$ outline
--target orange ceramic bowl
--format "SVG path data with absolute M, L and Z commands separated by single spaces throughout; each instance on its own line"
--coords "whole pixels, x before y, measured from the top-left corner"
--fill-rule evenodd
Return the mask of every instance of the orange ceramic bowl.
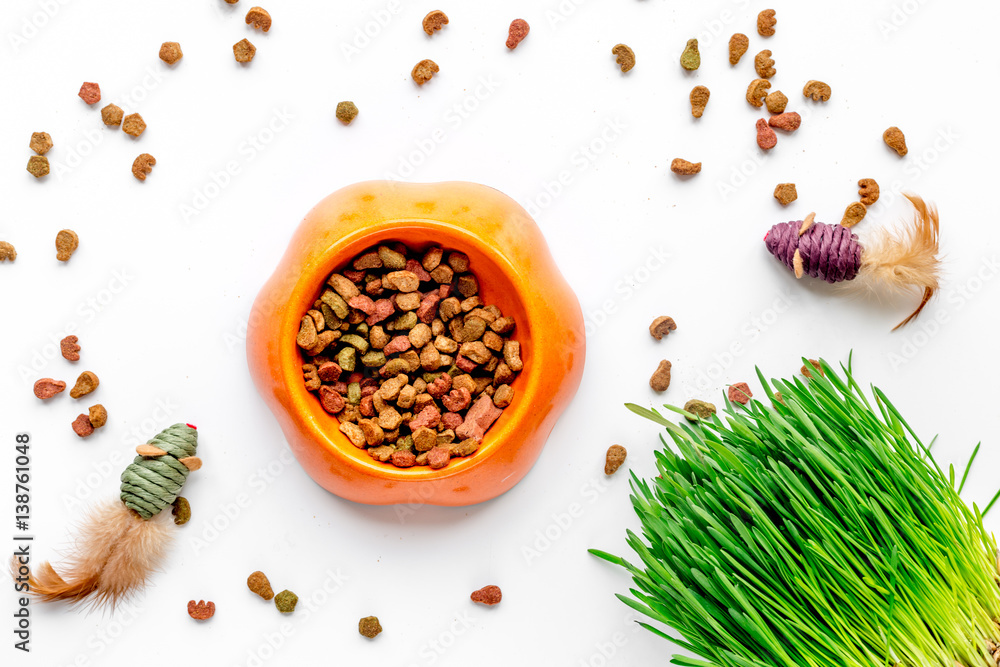
M 470 505 L 501 495 L 526 475 L 538 457 L 554 425 L 580 385 L 585 359 L 584 325 L 578 300 L 556 267 L 538 226 L 517 203 L 494 189 L 470 183 L 405 184 L 375 180 L 347 187 L 322 200 L 300 224 L 281 262 L 256 299 L 247 329 L 247 354 L 251 375 L 262 397 L 274 413 L 298 461 L 315 481 L 338 496 L 366 504 L 420 503 L 442 505 Z M 316 396 L 305 389 L 302 373 L 303 357 L 295 341 L 300 319 L 319 296 L 329 275 L 373 245 L 396 240 L 419 252 L 434 244 L 466 253 L 480 284 L 480 296 L 517 320 L 513 338 L 520 341 L 524 368 L 512 383 L 516 397 L 487 432 L 479 451 L 468 457 L 456 458 L 439 471 L 422 465 L 403 469 L 372 459 L 340 433 L 337 418 L 325 412 Z

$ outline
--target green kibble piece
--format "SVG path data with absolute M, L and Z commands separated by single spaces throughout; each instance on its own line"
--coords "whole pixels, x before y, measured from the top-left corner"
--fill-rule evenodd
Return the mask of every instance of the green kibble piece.
M 355 333 L 367 339 L 369 335 L 370 330 L 368 324 L 364 322 L 358 323 L 355 328 Z
M 359 633 L 368 638 L 374 638 L 382 632 L 382 628 L 377 617 L 373 616 L 370 616 L 359 619 Z
M 684 404 L 684 410 L 695 415 L 700 419 L 707 420 L 711 418 L 716 412 L 716 408 L 714 404 L 697 399 L 693 399 Z M 690 421 L 697 421 L 697 419 L 685 416 Z
M 463 374 L 463 372 L 458 366 L 453 364 L 447 369 L 446 373 L 453 378 L 459 375 Z
M 395 358 L 390 360 L 389 360 L 382 370 L 381 373 L 383 377 L 391 378 L 401 373 L 409 373 L 409 364 L 404 360 L 400 358 Z
M 338 103 L 336 110 L 336 118 L 345 125 L 349 125 L 357 116 L 359 112 L 357 106 L 351 101 L 343 101 Z
M 283 613 L 291 613 L 294 611 L 298 601 L 298 596 L 289 590 L 283 590 L 283 591 L 274 596 L 274 602 L 278 610 Z
M 701 61 L 700 54 L 698 48 L 698 39 L 689 39 L 680 59 L 681 66 L 688 71 L 692 71 L 696 70 L 700 67 Z
M 342 320 L 348 317 L 350 310 L 348 304 L 341 296 L 331 289 L 326 289 L 322 295 L 320 300 L 331 308 L 336 316 Z
M 182 525 L 188 522 L 191 517 L 191 508 L 188 500 L 182 496 L 178 496 L 175 500 L 173 504 L 172 514 L 175 525 Z
M 337 362 L 343 371 L 354 372 L 356 365 L 356 350 L 352 347 L 345 347 L 338 352 L 336 356 Z
M 354 348 L 359 352 L 363 354 L 369 350 L 369 342 L 357 334 L 350 333 L 342 336 L 340 340 L 341 343 L 348 345 Z
M 408 435 L 398 439 L 395 444 L 396 450 L 412 450 L 414 446 L 412 435 Z
M 403 270 L 406 265 L 406 259 L 404 255 L 391 249 L 386 246 L 379 246 L 377 250 L 378 255 L 382 262 L 384 268 L 390 271 L 395 270 Z
M 347 401 L 352 404 L 359 404 L 361 399 L 361 387 L 359 382 L 352 382 L 348 384 L 347 393 Z
M 427 384 L 431 384 L 437 380 L 442 374 L 441 372 L 426 372 L 421 375 L 423 379 Z
M 364 366 L 371 368 L 380 367 L 386 363 L 386 358 L 384 354 L 381 350 L 372 350 L 361 357 L 361 361 Z
M 408 311 L 393 320 L 386 328 L 393 331 L 402 330 L 409 330 L 415 327 L 418 321 L 418 317 L 414 311 Z
M 327 329 L 334 330 L 340 327 L 341 319 L 337 316 L 336 316 L 331 307 L 325 303 L 321 303 L 320 309 L 324 316 L 324 319 Z

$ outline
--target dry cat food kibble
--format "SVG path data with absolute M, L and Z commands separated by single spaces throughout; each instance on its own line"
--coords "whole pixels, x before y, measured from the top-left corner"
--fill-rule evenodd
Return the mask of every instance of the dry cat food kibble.
M 687 41 L 685 48 L 680 57 L 680 64 L 685 70 L 692 71 L 696 70 L 700 67 L 701 61 L 700 54 L 698 48 L 698 39 L 691 39 Z
M 358 115 L 359 111 L 356 105 L 351 101 L 343 101 L 338 104 L 336 110 L 336 118 L 345 125 L 349 125 Z
M 734 33 L 730 39 L 729 44 L 729 61 L 731 65 L 737 65 L 742 57 L 747 51 L 749 47 L 749 39 L 745 34 L 739 33 Z
M 240 63 L 248 63 L 252 61 L 256 52 L 256 48 L 249 40 L 245 38 L 233 45 L 233 49 L 235 60 Z
M 430 37 L 435 31 L 439 31 L 450 22 L 446 14 L 440 10 L 433 10 L 426 15 L 422 22 L 422 26 L 425 33 Z
M 666 316 L 659 316 L 653 320 L 649 327 L 649 332 L 652 337 L 657 340 L 661 340 L 671 332 L 677 329 L 676 323 L 672 317 Z
M 159 52 L 159 58 L 168 64 L 173 65 L 183 57 L 183 53 L 179 43 L 177 42 L 164 42 L 161 46 Z
M 0 262 L 9 261 L 13 262 L 17 256 L 16 250 L 14 246 L 8 242 L 0 242 Z
M 674 158 L 671 163 L 670 170 L 676 174 L 686 176 L 698 174 L 701 170 L 702 166 L 702 162 L 693 163 L 680 158 Z
M 80 414 L 71 425 L 73 430 L 79 437 L 84 438 L 89 436 L 94 432 L 95 428 L 91 423 L 88 414 Z
M 96 404 L 88 409 L 88 418 L 91 425 L 96 429 L 103 427 L 107 423 L 108 415 L 105 407 L 101 404 Z
M 767 121 L 769 126 L 787 132 L 792 132 L 799 128 L 801 124 L 801 116 L 796 112 L 786 112 L 771 116 Z
M 758 119 L 756 126 L 756 130 L 757 136 L 756 140 L 759 147 L 764 150 L 768 150 L 774 147 L 777 142 L 777 137 L 774 131 L 765 119 Z
M 707 87 L 699 85 L 693 88 L 689 96 L 692 110 L 691 112 L 693 117 L 697 118 L 701 118 L 709 101 L 710 96 L 710 92 Z
M 271 600 L 274 596 L 274 592 L 266 575 L 260 571 L 255 571 L 247 578 L 247 585 L 250 591 L 256 594 L 265 600 Z
M 71 230 L 65 229 L 58 232 L 55 242 L 55 246 L 57 250 L 57 260 L 64 262 L 68 261 L 79 246 L 79 239 L 77 234 Z
M 74 386 L 69 393 L 72 398 L 77 399 L 89 394 L 96 390 L 100 384 L 99 379 L 92 371 L 84 371 L 78 378 Z
M 765 96 L 765 104 L 769 112 L 773 114 L 779 114 L 784 112 L 787 105 L 788 99 L 781 91 L 775 91 Z
M 845 227 L 849 228 L 859 223 L 866 216 L 867 210 L 864 204 L 860 202 L 853 202 L 847 206 L 840 224 Z
M 27 166 L 27 171 L 32 174 L 35 178 L 40 178 L 49 174 L 50 170 L 49 162 L 47 157 L 35 155 L 30 157 Z
M 649 383 L 650 387 L 655 391 L 660 392 L 666 391 L 669 387 L 671 379 L 671 369 L 672 365 L 670 361 L 666 360 L 661 360 L 656 370 L 651 377 Z
M 89 82 L 84 82 L 81 87 L 78 94 L 88 105 L 93 105 L 101 100 L 101 93 L 99 85 L 97 83 Z
M 716 412 L 716 408 L 714 404 L 706 401 L 693 399 L 686 402 L 683 409 L 696 417 L 684 416 L 690 421 L 697 421 L 698 419 L 709 420 Z
M 774 196 L 782 206 L 786 206 L 797 199 L 797 191 L 795 183 L 783 183 L 776 186 L 774 192 Z
M 502 591 L 497 585 L 488 585 L 475 591 L 470 595 L 470 599 L 474 602 L 490 606 L 492 606 L 500 603 L 502 599 Z
M 775 17 L 776 13 L 774 9 L 767 9 L 760 12 L 757 19 L 757 30 L 759 35 L 764 36 L 772 36 L 776 33 L 774 28 L 777 22 Z
M 770 82 L 765 79 L 755 79 L 749 84 L 746 95 L 747 102 L 756 108 L 762 107 L 764 98 L 766 97 L 767 93 L 771 86 Z
M 627 456 L 627 449 L 620 445 L 616 444 L 609 447 L 606 453 L 606 458 L 604 471 L 606 475 L 613 475 L 624 462 Z
M 102 108 L 101 113 L 103 123 L 108 126 L 120 126 L 123 120 L 124 114 L 123 109 L 112 103 Z
M 730 402 L 738 403 L 742 405 L 746 405 L 752 397 L 752 393 L 747 383 L 743 382 L 739 382 L 729 386 L 727 393 L 727 396 Z
M 883 134 L 883 139 L 887 146 L 893 149 L 900 157 L 905 156 L 908 152 L 903 132 L 898 127 L 892 126 L 887 129 Z
M 440 71 L 439 66 L 433 60 L 425 59 L 415 65 L 411 72 L 411 76 L 415 83 L 421 86 L 430 81 L 434 74 Z
M 370 639 L 374 638 L 383 631 L 378 618 L 374 616 L 370 616 L 359 619 L 358 629 L 360 634 Z
M 519 18 L 512 21 L 509 27 L 508 37 L 506 41 L 507 48 L 511 50 L 515 49 L 526 37 L 530 30 L 529 24 L 524 20 Z
M 127 134 L 135 138 L 139 137 L 145 130 L 147 126 L 141 115 L 137 113 L 132 113 L 122 119 L 122 130 Z
M 44 378 L 35 382 L 33 388 L 34 395 L 41 400 L 46 400 L 65 390 L 67 384 L 63 381 L 59 381 L 49 378 Z
M 516 322 L 494 305 L 485 303 L 480 295 L 481 287 L 465 253 L 432 247 L 418 254 L 401 243 L 389 243 L 365 250 L 332 276 L 311 309 L 301 319 L 296 341 L 305 358 L 303 373 L 306 388 L 316 394 L 324 410 L 337 417 L 343 435 L 373 458 L 400 468 L 416 466 L 444 467 L 451 458 L 468 456 L 477 451 L 484 435 L 514 398 L 513 380 L 523 366 L 520 342 L 511 338 Z
M 814 80 L 810 80 L 805 85 L 803 89 L 803 96 L 810 98 L 814 101 L 828 101 L 832 95 L 832 91 L 831 87 L 822 81 Z
M 39 155 L 45 155 L 54 145 L 50 135 L 45 132 L 36 132 L 32 134 L 29 144 L 30 149 Z
M 774 67 L 775 62 L 772 57 L 772 52 L 769 50 L 763 50 L 755 56 L 754 62 L 756 72 L 760 78 L 769 79 L 777 73 Z
M 140 181 L 145 181 L 148 174 L 152 172 L 152 168 L 156 163 L 156 159 L 151 154 L 143 153 L 138 156 L 134 161 L 132 167 L 132 173 L 135 178 Z
M 631 70 L 635 64 L 635 54 L 631 48 L 624 44 L 618 44 L 612 48 L 612 54 L 616 56 L 616 62 L 620 67 L 621 72 L 625 73 Z
M 298 596 L 289 590 L 284 590 L 273 597 L 276 608 L 283 613 L 293 613 L 298 601 Z
M 880 189 L 877 183 L 874 179 L 866 178 L 858 180 L 860 202 L 866 206 L 870 206 L 878 201 L 880 194 Z
M 213 601 L 206 602 L 203 600 L 196 602 L 192 600 L 188 602 L 187 609 L 189 616 L 194 619 L 200 621 L 209 619 L 213 617 L 215 612 L 215 605 Z
M 816 370 L 820 371 L 821 375 L 825 376 L 825 371 L 824 371 L 820 362 L 814 359 L 809 359 L 809 364 Z M 812 378 L 812 374 L 809 368 L 804 364 L 800 369 L 801 374 L 808 378 Z
M 172 510 L 171 512 L 175 525 L 183 525 L 190 521 L 191 515 L 191 509 L 189 501 L 185 498 L 181 496 L 178 496 L 172 505 Z
M 74 335 L 68 335 L 60 341 L 60 349 L 62 357 L 69 361 L 79 361 L 81 348 L 78 342 L 78 337 Z
M 271 26 L 272 22 L 271 16 L 267 11 L 260 7 L 255 6 L 250 9 L 246 15 L 245 20 L 246 24 L 251 26 L 264 32 L 268 32 Z

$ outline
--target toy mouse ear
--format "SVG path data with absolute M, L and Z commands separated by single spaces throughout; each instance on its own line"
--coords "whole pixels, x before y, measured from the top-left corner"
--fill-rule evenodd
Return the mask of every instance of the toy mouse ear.
M 167 452 L 159 448 L 149 444 L 136 446 L 136 453 L 144 457 L 157 457 L 165 455 Z
M 202 463 L 201 459 L 195 456 L 186 457 L 179 459 L 179 462 L 186 466 L 190 471 L 194 471 L 198 470 L 202 467 Z

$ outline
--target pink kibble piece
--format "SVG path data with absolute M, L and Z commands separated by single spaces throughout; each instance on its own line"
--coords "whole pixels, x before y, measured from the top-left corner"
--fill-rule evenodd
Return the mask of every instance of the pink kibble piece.
M 743 382 L 739 382 L 729 386 L 727 393 L 728 399 L 732 402 L 738 403 L 742 405 L 746 405 L 752 397 L 752 393 L 747 383 Z
M 768 150 L 774 147 L 777 142 L 777 137 L 774 131 L 765 119 L 759 119 L 756 124 L 757 136 L 757 143 L 760 148 L 764 150 Z

